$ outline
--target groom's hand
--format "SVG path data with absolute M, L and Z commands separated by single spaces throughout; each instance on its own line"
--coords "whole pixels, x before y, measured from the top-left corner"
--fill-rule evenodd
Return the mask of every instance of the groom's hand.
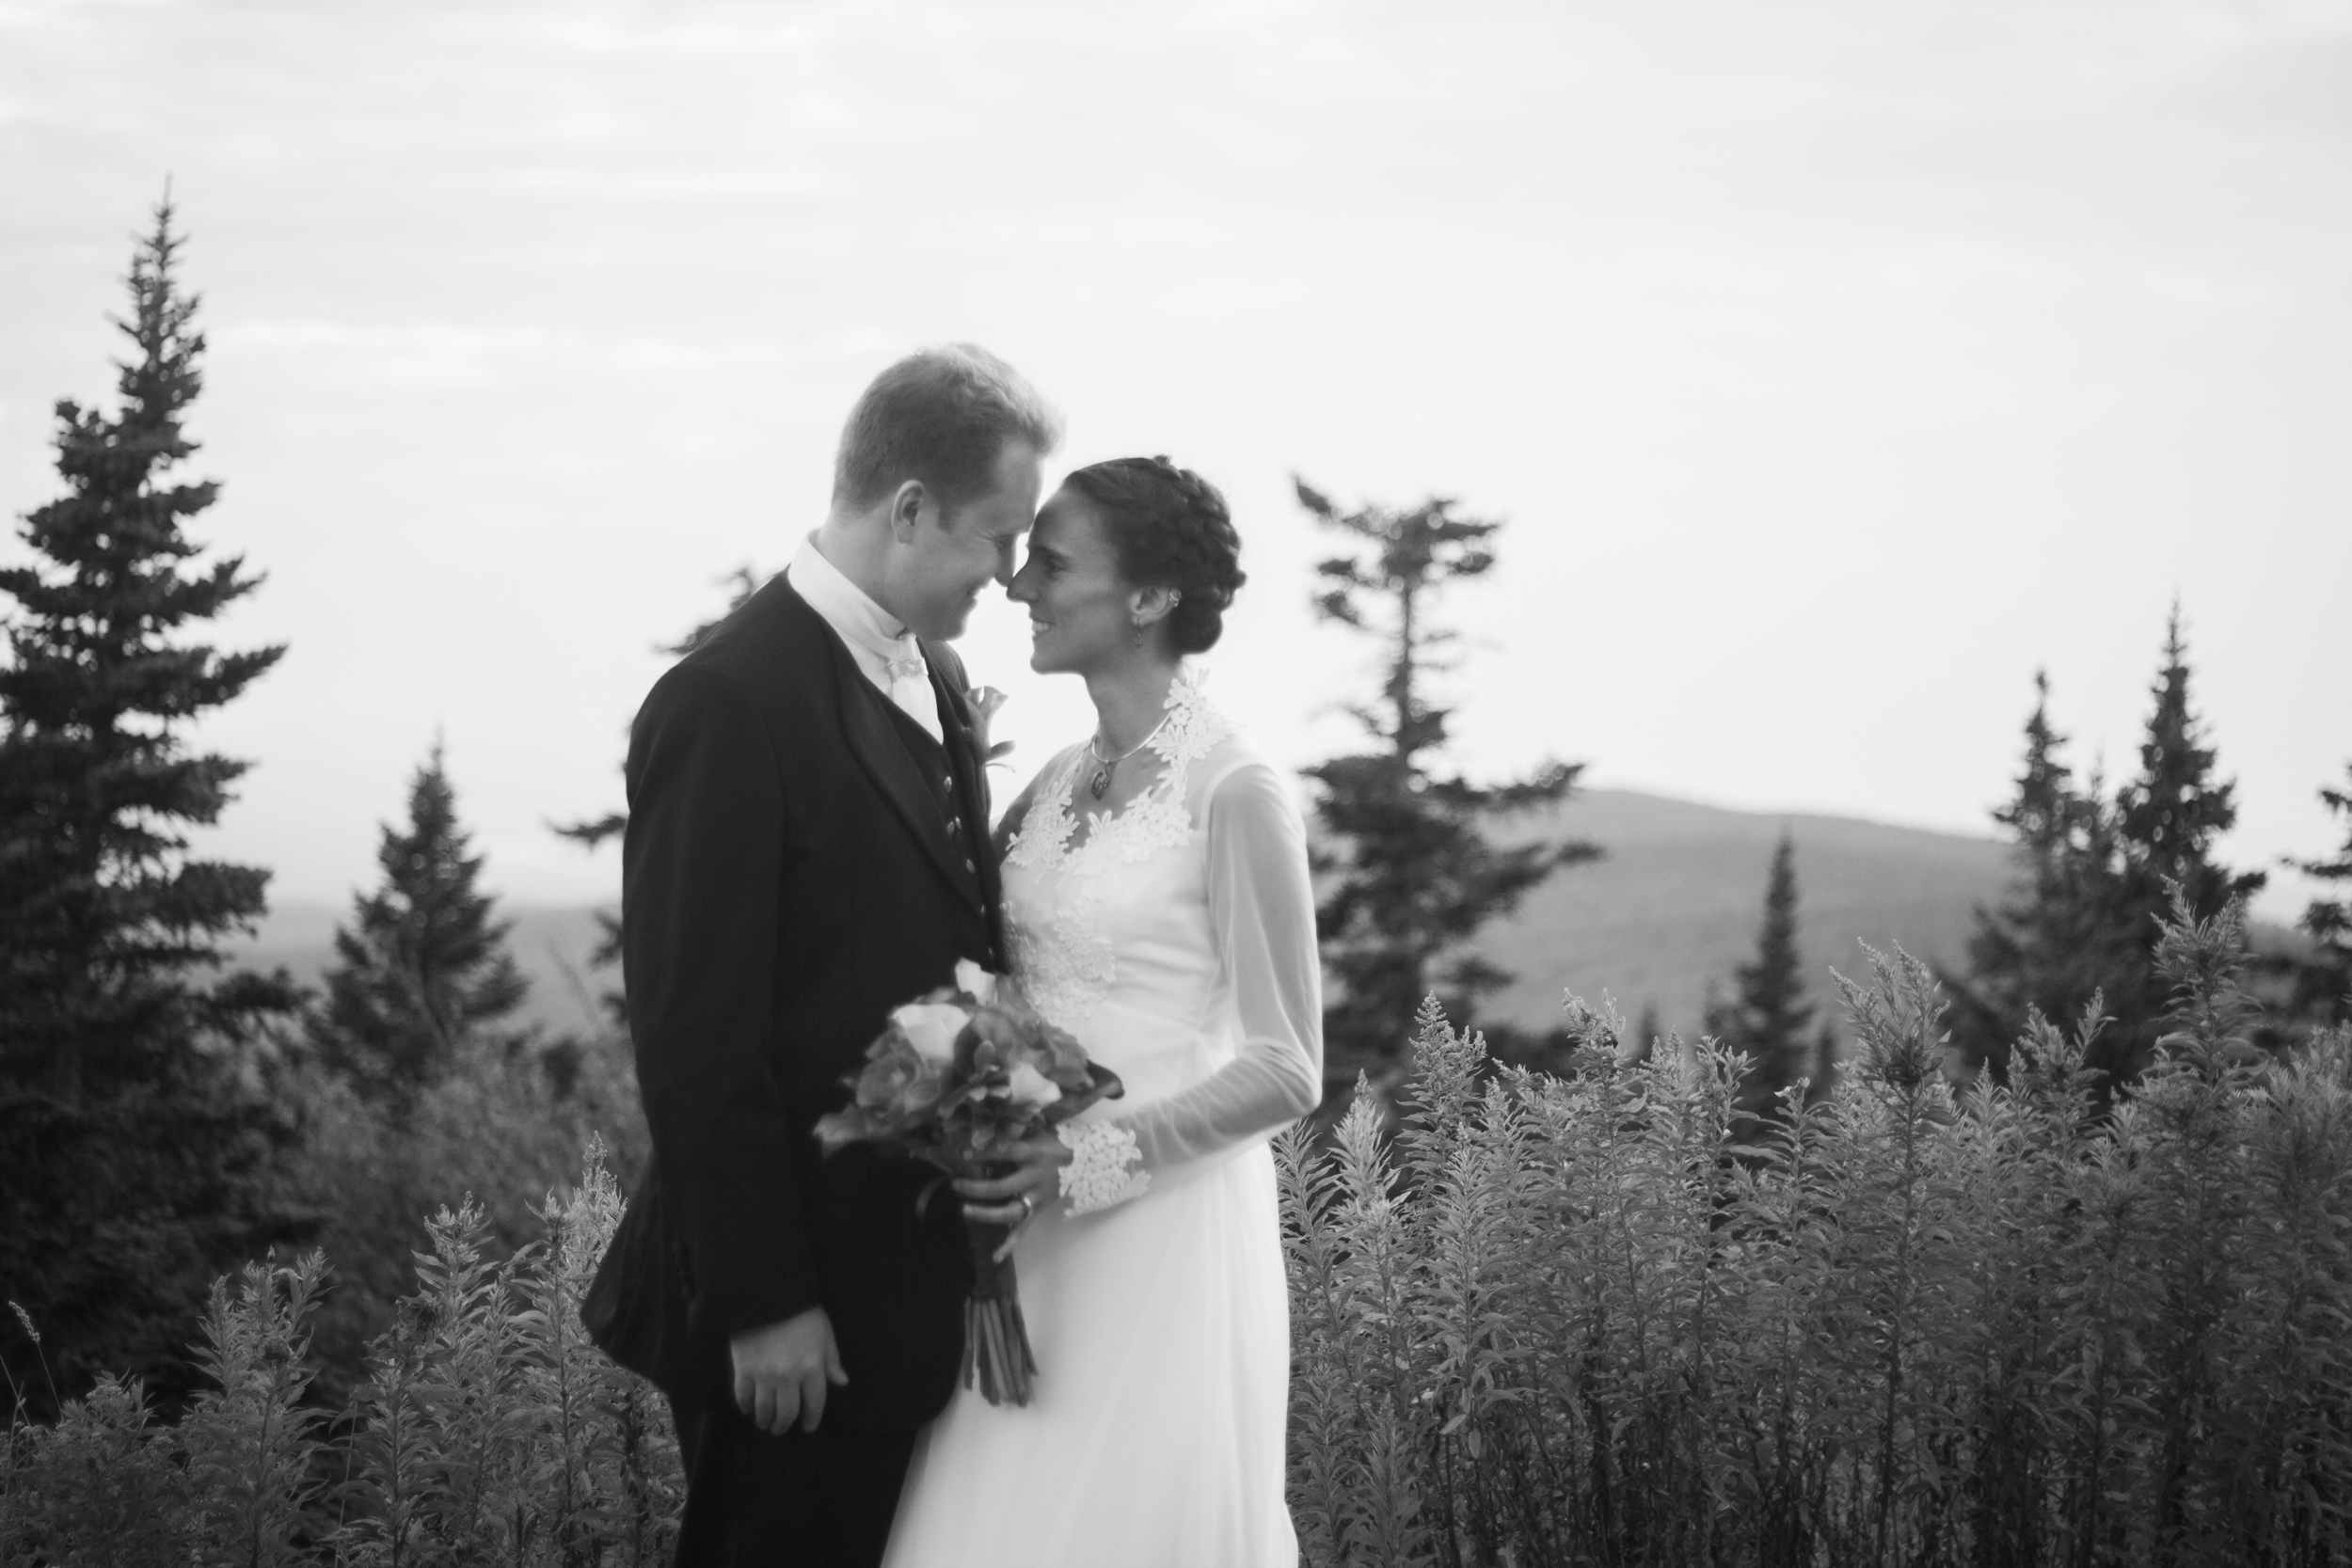
M 736 1403 L 761 1431 L 781 1436 L 798 1419 L 804 1432 L 814 1432 L 821 1419 L 829 1386 L 848 1383 L 828 1318 L 822 1307 L 813 1307 L 794 1317 L 730 1338 Z

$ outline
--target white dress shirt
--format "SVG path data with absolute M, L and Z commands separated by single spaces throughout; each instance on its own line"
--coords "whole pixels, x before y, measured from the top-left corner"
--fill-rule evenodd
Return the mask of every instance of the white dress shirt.
M 820 553 L 812 533 L 803 543 L 786 572 L 790 584 L 845 642 L 865 676 L 918 723 L 936 741 L 944 742 L 944 733 L 927 663 L 916 638 Z

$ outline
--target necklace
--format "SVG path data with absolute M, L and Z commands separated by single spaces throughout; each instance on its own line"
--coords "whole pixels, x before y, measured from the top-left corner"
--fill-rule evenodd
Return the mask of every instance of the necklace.
M 1136 746 L 1115 757 L 1107 758 L 1103 756 L 1098 747 L 1099 732 L 1089 739 L 1089 752 L 1098 766 L 1089 782 L 1089 790 L 1093 800 L 1100 800 L 1109 789 L 1113 770 L 1117 766 L 1138 752 L 1162 732 L 1174 715 L 1172 710 Z

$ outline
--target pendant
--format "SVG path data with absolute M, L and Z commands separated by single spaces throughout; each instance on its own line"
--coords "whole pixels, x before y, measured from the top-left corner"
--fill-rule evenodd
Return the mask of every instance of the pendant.
M 1099 800 L 1105 795 L 1110 784 L 1110 769 L 1106 767 L 1099 767 L 1091 777 L 1089 786 L 1092 798 Z

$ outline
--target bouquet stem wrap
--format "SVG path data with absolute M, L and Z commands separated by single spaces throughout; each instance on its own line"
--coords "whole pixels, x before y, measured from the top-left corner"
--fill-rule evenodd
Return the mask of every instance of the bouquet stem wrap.
M 1038 1371 L 1018 1295 L 1016 1271 L 1011 1252 L 998 1257 L 1011 1232 L 1007 1227 L 966 1220 L 966 1234 L 975 1279 L 966 1306 L 962 1384 L 977 1390 L 993 1405 L 1026 1406 L 1030 1402 Z

